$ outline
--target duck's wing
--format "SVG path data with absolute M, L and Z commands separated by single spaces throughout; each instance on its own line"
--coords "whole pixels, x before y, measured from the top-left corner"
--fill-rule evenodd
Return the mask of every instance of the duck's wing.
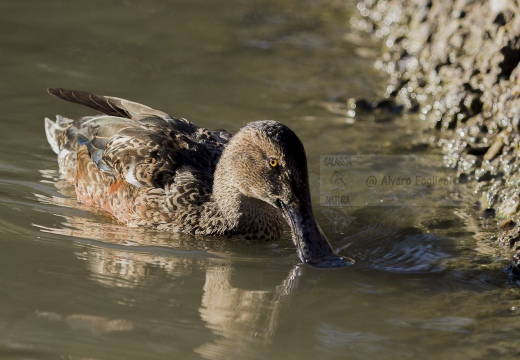
M 194 138 L 169 126 L 155 127 L 150 128 L 138 123 L 129 124 L 111 124 L 99 127 L 90 137 L 93 151 L 89 148 L 92 160 L 96 162 L 101 169 L 110 169 L 116 172 L 128 182 L 138 187 L 151 186 L 164 189 L 175 182 L 176 176 L 181 169 L 198 174 L 199 180 L 212 184 L 217 158 L 223 150 L 217 144 Z
M 73 103 L 80 104 L 110 116 L 127 118 L 138 122 L 150 128 L 155 126 L 161 128 L 167 125 L 174 128 L 179 132 L 189 135 L 195 135 L 198 133 L 205 133 L 221 144 L 226 144 L 232 136 L 229 132 L 222 130 L 211 131 L 197 126 L 184 118 L 175 118 L 164 112 L 160 111 L 139 103 L 120 98 L 93 94 L 89 92 L 59 88 L 49 88 L 48 93 L 59 98 Z
M 49 93 L 71 102 L 81 104 L 104 113 L 106 116 L 85 117 L 74 121 L 75 134 L 78 144 L 87 146 L 90 156 L 100 169 L 111 172 L 138 187 L 151 186 L 159 188 L 165 188 L 174 182 L 177 174 L 180 170 L 193 172 L 199 180 L 209 185 L 213 183 L 213 173 L 224 146 L 232 135 L 224 131 L 211 131 L 198 127 L 185 119 L 174 118 L 165 113 L 141 104 L 118 98 L 97 95 L 81 91 L 58 89 L 49 89 Z

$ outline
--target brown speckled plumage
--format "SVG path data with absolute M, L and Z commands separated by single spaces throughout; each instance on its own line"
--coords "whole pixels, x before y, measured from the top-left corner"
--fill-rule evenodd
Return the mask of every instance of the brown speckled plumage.
M 46 131 L 49 143 L 58 156 L 59 169 L 63 177 L 74 184 L 78 200 L 85 204 L 99 207 L 110 213 L 120 222 L 130 226 L 142 226 L 194 234 L 232 237 L 237 236 L 249 239 L 275 240 L 281 237 L 283 230 L 283 217 L 289 223 L 300 259 L 304 262 L 325 266 L 342 266 L 348 263 L 333 252 L 328 242 L 314 220 L 309 194 L 306 159 L 303 146 L 297 136 L 286 126 L 274 121 L 259 121 L 250 123 L 234 136 L 224 131 L 211 131 L 198 127 L 186 120 L 172 117 L 162 112 L 137 103 L 117 98 L 61 89 L 50 89 L 49 93 L 68 101 L 85 105 L 105 114 L 72 120 L 58 115 L 56 122 L 46 119 Z

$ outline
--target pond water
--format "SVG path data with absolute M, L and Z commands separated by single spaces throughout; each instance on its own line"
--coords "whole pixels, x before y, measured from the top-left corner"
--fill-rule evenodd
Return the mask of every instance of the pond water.
M 0 359 L 366 359 L 439 358 L 470 359 L 519 355 L 519 290 L 501 270 L 507 265 L 507 255 L 484 240 L 493 236 L 469 215 L 475 211 L 463 188 L 454 181 L 445 186 L 415 187 L 406 183 L 406 177 L 455 179 L 452 171 L 443 167 L 440 153 L 425 146 L 416 121 L 386 113 L 359 115 L 353 120 L 345 116 L 344 99 L 355 96 L 373 98 L 383 93 L 384 78 L 372 68 L 377 46 L 349 31 L 349 20 L 356 2 L 331 0 L 172 1 L 100 0 L 1 1 L 0 6 L 1 129 L 4 134 L 0 143 Z M 325 270 L 299 264 L 288 232 L 280 242 L 268 243 L 206 239 L 120 227 L 106 214 L 76 203 L 71 188 L 57 179 L 55 155 L 46 142 L 42 118 L 60 113 L 71 118 L 92 113 L 86 109 L 49 97 L 44 90 L 49 87 L 67 87 L 131 99 L 210 128 L 224 128 L 234 132 L 249 121 L 274 118 L 296 130 L 307 150 L 315 214 L 338 253 L 354 258 L 357 264 L 345 269 Z M 345 157 L 349 161 L 337 172 L 330 172 L 324 161 Z M 375 193 L 362 186 L 369 175 L 386 184 Z M 389 180 L 405 176 L 404 185 Z M 339 193 L 336 184 L 348 186 Z

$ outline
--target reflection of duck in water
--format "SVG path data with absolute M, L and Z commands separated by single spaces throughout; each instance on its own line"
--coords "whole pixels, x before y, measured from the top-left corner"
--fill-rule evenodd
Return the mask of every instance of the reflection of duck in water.
M 280 238 L 283 230 L 282 217 L 289 223 L 301 262 L 324 266 L 341 266 L 350 263 L 336 255 L 315 221 L 311 205 L 305 152 L 302 144 L 294 132 L 284 125 L 274 121 L 258 121 L 250 123 L 233 136 L 224 131 L 211 131 L 198 127 L 184 119 L 174 118 L 160 111 L 123 99 L 61 89 L 49 89 L 50 93 L 65 100 L 81 104 L 100 111 L 106 115 L 83 117 L 75 121 L 58 115 L 56 123 L 46 118 L 46 132 L 49 143 L 58 156 L 60 171 L 67 180 L 74 183 L 78 200 L 86 204 L 98 206 L 112 214 L 119 221 L 130 226 L 145 226 L 194 234 L 271 240 Z

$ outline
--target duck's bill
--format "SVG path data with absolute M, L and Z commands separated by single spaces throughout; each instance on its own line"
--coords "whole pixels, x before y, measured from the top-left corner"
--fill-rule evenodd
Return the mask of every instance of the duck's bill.
M 285 219 L 289 224 L 291 228 L 293 240 L 296 246 L 298 255 L 301 261 L 321 268 L 343 267 L 348 266 L 353 264 L 353 260 L 336 255 L 326 237 L 317 224 L 314 217 L 310 201 L 306 202 L 294 201 L 287 203 L 279 200 L 279 206 Z

